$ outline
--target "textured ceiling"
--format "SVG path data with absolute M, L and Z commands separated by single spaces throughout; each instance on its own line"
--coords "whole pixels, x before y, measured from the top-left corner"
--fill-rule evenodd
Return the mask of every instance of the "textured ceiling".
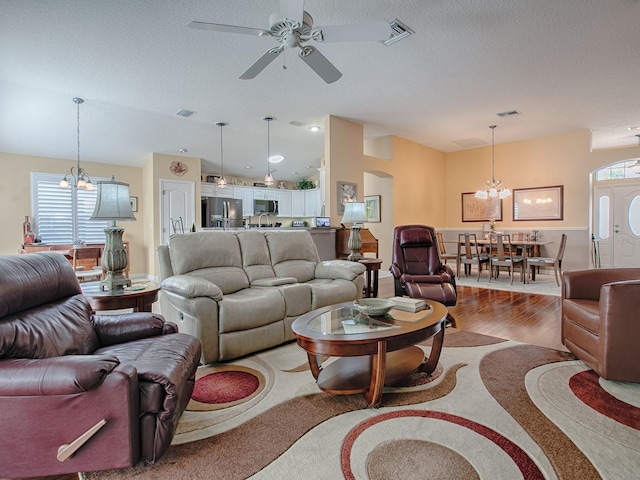
M 155 152 L 174 154 L 186 147 L 189 156 L 203 158 L 203 171 L 215 173 L 219 165 L 219 131 L 214 122 L 224 121 L 225 172 L 232 175 L 262 177 L 266 168 L 266 124 L 261 117 L 276 116 L 271 126 L 271 153 L 282 153 L 287 159 L 276 167 L 276 180 L 293 180 L 310 175 L 320 164 L 324 143 L 322 133 L 311 133 L 306 126 L 323 124 L 324 116 L 331 114 L 363 123 L 366 138 L 395 134 L 445 152 L 465 149 L 458 142 L 476 139 L 490 144 L 490 124 L 497 124 L 496 144 L 590 128 L 595 148 L 637 144 L 639 131 L 629 131 L 627 127 L 640 125 L 640 63 L 637 49 L 640 44 L 640 2 L 633 0 L 323 0 L 307 0 L 305 7 L 317 25 L 335 25 L 399 19 L 416 33 L 388 47 L 376 42 L 314 44 L 343 74 L 343 78 L 328 86 L 291 51 L 278 58 L 253 80 L 238 80 L 241 73 L 275 43 L 274 39 L 188 29 L 190 20 L 267 28 L 269 14 L 279 9 L 277 0 L 2 0 L 0 22 L 0 152 L 73 159 L 76 155 L 76 112 L 73 96 L 86 99 L 81 108 L 81 160 L 141 166 Z M 500 119 L 496 113 L 516 108 L 522 115 Z M 198 112 L 187 119 L 174 115 L 183 108 Z

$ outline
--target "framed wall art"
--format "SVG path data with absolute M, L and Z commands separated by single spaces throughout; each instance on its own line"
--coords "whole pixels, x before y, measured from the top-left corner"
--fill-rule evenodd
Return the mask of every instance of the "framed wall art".
M 462 222 L 481 222 L 502 221 L 502 200 L 498 197 L 483 199 L 475 198 L 475 192 L 471 192 L 467 193 L 462 193 Z
M 513 189 L 513 221 L 563 220 L 563 184 L 558 186 L 538 187 L 519 189 Z
M 370 196 L 364 196 L 365 209 L 367 220 L 367 222 L 377 223 L 381 222 L 381 215 L 380 211 L 381 205 L 381 195 L 372 195 Z
M 132 196 L 130 198 L 130 202 L 131 208 L 133 212 L 138 212 L 138 197 Z
M 337 181 L 337 206 L 338 214 L 344 214 L 344 207 L 346 203 L 353 202 L 357 201 L 356 195 L 357 191 L 357 184 L 355 183 Z

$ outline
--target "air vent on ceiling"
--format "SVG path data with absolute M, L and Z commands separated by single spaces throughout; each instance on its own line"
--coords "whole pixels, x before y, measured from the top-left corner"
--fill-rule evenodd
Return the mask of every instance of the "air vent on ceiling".
M 502 117 L 508 117 L 520 115 L 520 112 L 514 109 L 515 110 L 506 111 L 498 113 L 497 112 L 497 116 Z
M 462 139 L 454 141 L 452 142 L 454 143 L 461 146 L 466 148 L 475 147 L 488 144 L 484 140 L 477 138 L 468 138 L 466 139 Z
M 388 46 L 401 40 L 411 35 L 415 32 L 397 19 L 393 19 L 395 20 L 389 22 L 391 27 L 392 32 L 390 37 L 386 40 L 379 42 L 387 46 Z
M 306 125 L 306 123 L 298 121 L 291 121 L 290 124 L 291 125 L 299 127 L 301 127 Z
M 188 117 L 192 115 L 196 112 L 184 109 L 183 109 L 176 113 L 176 115 L 184 117 Z

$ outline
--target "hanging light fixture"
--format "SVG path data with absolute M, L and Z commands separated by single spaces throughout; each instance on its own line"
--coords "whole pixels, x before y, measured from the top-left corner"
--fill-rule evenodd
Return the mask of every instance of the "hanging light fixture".
M 267 173 L 265 177 L 264 182 L 266 186 L 271 186 L 274 184 L 274 180 L 270 170 L 270 122 L 276 119 L 273 117 L 265 117 L 263 118 L 267 123 L 268 127 L 267 144 Z
M 226 188 L 227 184 L 226 179 L 224 175 L 224 167 L 223 144 L 223 138 L 222 131 L 223 127 L 229 124 L 225 122 L 217 122 L 216 125 L 220 127 L 220 148 L 221 170 L 221 175 L 218 181 L 218 188 Z
M 70 188 L 70 181 L 74 182 L 73 185 L 76 189 L 92 191 L 95 188 L 85 170 L 80 167 L 80 104 L 84 103 L 84 99 L 76 97 L 72 99 L 77 106 L 77 166 L 70 169 L 59 182 L 59 188 Z
M 511 195 L 511 191 L 503 185 L 500 180 L 495 180 L 494 172 L 495 152 L 495 131 L 496 125 L 492 125 L 490 126 L 492 133 L 492 167 L 491 180 L 486 182 L 484 187 L 476 192 L 475 197 L 478 198 L 485 199 L 489 197 L 493 198 L 499 196 L 500 199 L 504 199 Z

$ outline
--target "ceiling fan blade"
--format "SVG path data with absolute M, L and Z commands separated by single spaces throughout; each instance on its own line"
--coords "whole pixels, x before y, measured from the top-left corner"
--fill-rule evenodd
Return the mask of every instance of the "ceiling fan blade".
M 375 41 L 386 40 L 391 37 L 392 32 L 390 24 L 385 21 L 372 23 L 344 25 L 324 26 L 313 29 L 322 31 L 322 41 L 331 42 L 366 41 Z
M 187 26 L 192 29 L 207 30 L 231 33 L 237 33 L 261 36 L 266 35 L 271 35 L 269 31 L 262 29 L 255 28 L 221 24 L 193 21 L 187 24 Z
M 330 84 L 338 80 L 342 75 L 340 71 L 325 57 L 316 49 L 310 46 L 306 46 L 300 50 L 299 55 L 305 63 L 311 67 L 326 83 Z
M 269 50 L 264 54 L 252 65 L 238 78 L 242 79 L 252 79 L 254 78 L 282 53 L 283 49 L 282 47 L 277 47 Z
M 280 13 L 283 17 L 302 24 L 304 8 L 304 0 L 280 0 Z

